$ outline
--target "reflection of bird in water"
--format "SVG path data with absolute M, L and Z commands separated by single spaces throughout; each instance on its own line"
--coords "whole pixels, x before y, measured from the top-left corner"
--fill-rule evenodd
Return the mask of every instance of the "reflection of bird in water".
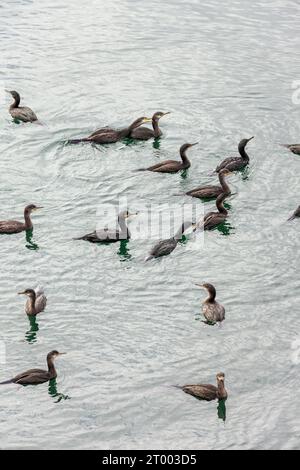
M 108 127 L 97 130 L 87 137 L 86 138 L 74 139 L 69 140 L 68 143 L 72 144 L 76 144 L 84 142 L 89 143 L 102 144 L 106 144 L 115 143 L 119 141 L 130 137 L 132 132 L 143 124 L 152 121 L 152 118 L 142 117 L 133 122 L 129 127 L 119 130 L 113 129 Z
M 222 400 L 227 399 L 228 395 L 225 386 L 225 373 L 218 373 L 216 377 L 217 381 L 217 386 L 207 384 L 191 385 L 186 385 L 182 387 L 178 387 L 186 393 L 191 395 L 196 398 L 200 400 L 208 401 L 217 400 L 215 399 Z
M 286 144 L 281 145 L 286 148 L 292 152 L 292 153 L 296 154 L 300 154 L 300 144 L 292 144 L 290 145 Z
M 300 205 L 293 214 L 288 220 L 289 221 L 291 221 L 295 219 L 296 218 L 300 217 Z
M 25 222 L 26 223 L 13 220 L 4 221 L 0 221 L 0 234 L 14 234 L 33 229 L 33 225 L 31 219 L 31 213 L 40 209 L 42 207 L 38 207 L 33 204 L 31 204 L 26 207 L 24 211 L 24 216 Z
M 195 284 L 198 286 L 205 289 L 209 294 L 207 299 L 203 303 L 203 309 L 202 307 L 203 314 L 208 323 L 213 324 L 224 321 L 225 319 L 225 308 L 220 304 L 216 300 L 216 290 L 213 285 L 208 283 L 202 284 Z
M 131 214 L 127 211 L 124 211 L 119 214 L 118 219 L 118 224 L 121 229 L 116 229 L 112 230 L 106 229 L 97 230 L 93 232 L 82 237 L 75 239 L 78 240 L 83 240 L 88 241 L 92 243 L 112 243 L 117 242 L 123 240 L 128 240 L 132 237 L 126 223 L 126 219 L 133 216 L 138 214 Z
M 224 193 L 217 197 L 216 204 L 218 211 L 219 212 L 210 212 L 206 214 L 203 220 L 203 221 L 198 224 L 199 228 L 203 230 L 211 230 L 215 228 L 226 220 L 228 216 L 228 212 L 225 208 L 223 203 L 228 196 L 228 194 Z
M 214 198 L 219 196 L 220 194 L 225 193 L 229 195 L 232 193 L 226 181 L 226 177 L 232 173 L 226 168 L 225 168 L 219 172 L 219 176 L 220 186 L 206 185 L 208 186 L 202 186 L 187 192 L 186 195 L 196 198 L 204 199 L 207 198 Z
M 60 353 L 54 350 L 47 355 L 47 360 L 48 370 L 36 369 L 32 369 L 22 373 L 9 380 L 0 383 L 0 385 L 8 384 L 13 383 L 22 385 L 26 386 L 27 385 L 36 385 L 44 383 L 48 381 L 57 377 L 57 373 L 54 364 L 54 360 L 59 356 L 66 353 Z
M 255 137 L 251 137 L 250 139 L 244 139 L 240 141 L 238 148 L 239 154 L 240 152 L 240 157 L 230 157 L 226 159 L 216 168 L 216 172 L 220 172 L 222 169 L 226 168 L 230 171 L 236 171 L 241 170 L 246 167 L 249 163 L 250 159 L 245 149 L 246 145 Z
M 32 316 L 28 316 L 29 321 L 30 325 L 30 330 L 27 331 L 25 335 L 25 338 L 28 343 L 31 344 L 35 343 L 37 340 L 37 334 L 39 330 L 39 326 L 36 320 L 37 317 L 34 315 L 30 315 Z
M 19 107 L 21 99 L 19 93 L 15 91 L 11 91 L 7 90 L 5 91 L 10 94 L 14 99 L 14 103 L 10 106 L 9 111 L 13 119 L 27 123 L 28 122 L 34 122 L 38 120 L 37 116 L 36 115 L 32 110 L 31 108 L 27 107 Z
M 171 113 L 167 112 L 168 113 L 158 112 L 157 112 L 153 115 L 152 120 L 152 122 L 153 130 L 146 127 L 139 127 L 134 129 L 131 133 L 130 137 L 134 139 L 141 140 L 148 140 L 152 138 L 157 138 L 161 137 L 162 133 L 161 129 L 159 127 L 159 120 L 163 117 Z
M 44 289 L 40 286 L 38 286 L 35 290 L 31 289 L 27 289 L 22 292 L 19 293 L 19 295 L 25 295 L 28 297 L 27 301 L 25 305 L 25 313 L 29 316 L 34 316 L 44 311 L 46 307 L 47 301 L 47 297 L 45 296 Z
M 196 143 L 192 144 L 184 144 L 180 149 L 180 155 L 182 160 L 181 162 L 174 160 L 168 160 L 155 165 L 145 169 L 140 169 L 136 171 L 148 171 L 162 173 L 176 173 L 180 171 L 190 169 L 191 164 L 186 154 L 187 150 L 194 146 L 198 144 Z
M 182 238 L 185 232 L 190 228 L 195 228 L 197 224 L 190 222 L 184 222 L 178 231 L 175 236 L 169 239 L 161 241 L 157 244 L 154 247 L 145 261 L 147 261 L 169 255 L 175 250 L 178 244 Z

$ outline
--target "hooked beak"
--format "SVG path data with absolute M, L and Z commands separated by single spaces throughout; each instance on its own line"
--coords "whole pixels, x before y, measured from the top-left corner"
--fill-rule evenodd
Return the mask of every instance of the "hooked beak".
M 195 142 L 197 143 L 190 144 L 190 148 L 191 147 L 195 146 L 199 144 L 199 142 Z
M 195 283 L 195 286 L 202 288 L 204 288 L 204 285 L 202 284 Z
M 167 112 L 163 113 L 163 117 L 164 116 L 171 114 L 171 112 Z
M 63 352 L 58 354 L 60 355 L 58 356 L 62 355 L 66 355 L 68 353 L 64 352 Z
M 38 206 L 40 207 L 36 207 L 32 210 L 34 211 L 38 211 L 37 210 L 43 209 L 43 206 Z
M 248 139 L 248 143 L 249 142 L 255 138 L 255 136 L 252 136 L 252 137 Z
M 26 295 L 25 291 L 21 292 L 18 292 L 18 295 Z
M 6 89 L 4 91 L 9 94 L 11 94 L 11 91 Z
M 130 213 L 128 214 L 128 218 L 136 216 L 140 213 L 138 212 L 134 212 L 136 213 Z

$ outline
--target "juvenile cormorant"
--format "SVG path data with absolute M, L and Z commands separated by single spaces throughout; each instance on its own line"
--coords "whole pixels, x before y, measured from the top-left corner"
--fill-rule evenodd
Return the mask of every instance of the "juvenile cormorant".
M 202 310 L 204 316 L 208 323 L 213 324 L 224 321 L 225 319 L 225 308 L 220 304 L 216 300 L 216 290 L 213 285 L 208 283 L 202 284 L 196 284 L 197 286 L 205 289 L 209 293 L 208 297 L 203 303 Z
M 31 289 L 27 289 L 23 292 L 19 292 L 19 295 L 26 295 L 28 298 L 25 305 L 25 313 L 29 316 L 35 316 L 45 310 L 47 302 L 47 298 L 45 295 L 44 290 L 42 287 L 38 286 L 35 290 Z
M 230 171 L 234 171 L 241 170 L 246 167 L 249 163 L 250 159 L 245 149 L 246 145 L 255 137 L 251 137 L 250 139 L 244 139 L 240 141 L 238 148 L 239 154 L 240 152 L 240 157 L 230 157 L 226 159 L 216 168 L 216 172 L 220 172 L 222 169 L 226 168 Z
M 193 144 L 184 144 L 180 149 L 180 154 L 182 162 L 177 161 L 173 160 L 168 160 L 155 165 L 145 169 L 140 169 L 136 171 L 147 171 L 163 173 L 176 173 L 182 170 L 186 170 L 186 169 L 190 168 L 191 164 L 186 154 L 187 150 L 192 147 L 199 143 L 195 143 Z
M 210 212 L 206 214 L 203 220 L 203 221 L 198 224 L 198 227 L 205 230 L 211 230 L 213 229 L 226 220 L 228 215 L 228 211 L 225 208 L 223 203 L 228 196 L 228 194 L 224 193 L 220 195 L 219 195 L 216 201 L 216 205 L 218 210 L 218 212 Z
M 180 387 L 184 392 L 193 396 L 198 399 L 208 401 L 217 400 L 215 399 L 222 400 L 227 399 L 228 395 L 225 386 L 225 373 L 218 373 L 216 377 L 217 381 L 217 387 L 212 385 L 207 384 L 191 385 L 187 385 Z
M 131 214 L 127 211 L 124 211 L 119 214 L 118 219 L 118 224 L 120 229 L 111 230 L 107 229 L 103 229 L 97 230 L 93 232 L 82 237 L 75 239 L 78 240 L 83 240 L 88 241 L 92 243 L 112 243 L 124 240 L 128 240 L 132 237 L 126 223 L 126 219 L 137 214 Z
M 293 144 L 291 145 L 283 144 L 283 148 L 284 147 L 291 151 L 292 153 L 297 154 L 299 155 L 300 153 L 300 144 Z
M 169 112 L 164 113 L 162 112 L 157 112 L 153 115 L 152 120 L 152 122 L 153 130 L 146 127 L 139 127 L 133 130 L 131 133 L 130 137 L 134 139 L 141 140 L 148 140 L 152 138 L 157 138 L 161 137 L 162 133 L 161 129 L 159 127 L 159 120 L 163 117 L 171 113 Z
M 0 221 L 0 234 L 12 234 L 19 233 L 23 231 L 32 230 L 33 226 L 31 219 L 31 213 L 38 210 L 42 208 L 43 207 L 38 207 L 33 204 L 31 204 L 26 207 L 24 211 L 24 215 L 25 223 L 13 220 L 5 221 Z
M 220 194 L 225 193 L 229 195 L 232 193 L 226 181 L 226 177 L 232 173 L 226 167 L 219 172 L 219 176 L 220 186 L 216 186 L 210 185 L 199 187 L 187 192 L 186 195 L 196 198 L 204 199 L 207 198 L 214 198 L 219 196 Z
M 106 144 L 115 143 L 119 141 L 130 137 L 133 130 L 139 127 L 143 124 L 152 121 L 152 118 L 142 117 L 133 122 L 129 127 L 119 130 L 114 129 L 110 128 L 103 128 L 95 131 L 89 136 L 85 138 L 77 139 L 72 139 L 68 141 L 68 143 L 77 144 L 82 142 L 86 142 L 100 144 Z
M 288 220 L 289 221 L 291 221 L 295 219 L 296 218 L 300 217 L 300 205 L 293 214 Z
M 148 256 L 145 261 L 152 260 L 154 258 L 158 258 L 169 255 L 175 250 L 178 244 L 182 238 L 185 232 L 190 228 L 195 228 L 197 224 L 190 222 L 184 222 L 178 231 L 175 236 L 169 239 L 161 241 L 155 245 Z
M 14 103 L 10 106 L 9 111 L 13 119 L 21 121 L 26 123 L 29 122 L 34 122 L 38 120 L 37 116 L 36 115 L 31 108 L 27 107 L 19 107 L 21 99 L 19 93 L 15 91 L 11 91 L 7 90 L 5 91 L 10 94 L 14 99 Z
M 22 373 L 11 379 L 0 383 L 0 385 L 8 384 L 13 383 L 22 385 L 26 386 L 27 385 L 36 385 L 44 383 L 56 378 L 57 374 L 54 364 L 54 360 L 59 356 L 66 353 L 60 353 L 54 350 L 47 355 L 47 360 L 48 370 L 36 369 L 32 369 Z

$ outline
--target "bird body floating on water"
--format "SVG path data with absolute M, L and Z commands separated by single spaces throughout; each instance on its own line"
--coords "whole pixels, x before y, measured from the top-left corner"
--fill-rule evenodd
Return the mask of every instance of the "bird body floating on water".
M 87 137 L 86 138 L 74 139 L 69 140 L 68 143 L 72 144 L 85 143 L 106 144 L 115 143 L 130 137 L 132 132 L 143 124 L 145 123 L 152 122 L 152 118 L 142 117 L 134 121 L 129 127 L 122 129 L 118 130 L 114 129 L 108 127 L 97 130 Z
M 148 171 L 162 173 L 178 173 L 179 171 L 186 170 L 190 168 L 191 164 L 186 154 L 187 150 L 192 147 L 199 143 L 189 144 L 188 143 L 183 145 L 180 149 L 180 155 L 182 160 L 181 162 L 174 160 L 168 160 L 147 168 L 136 170 L 139 171 Z
M 196 398 L 200 400 L 208 401 L 212 401 L 217 399 L 220 400 L 224 400 L 228 398 L 228 394 L 225 388 L 225 373 L 218 373 L 216 377 L 217 381 L 217 387 L 213 385 L 208 384 L 190 385 L 186 385 L 181 387 L 177 387 L 186 393 L 191 395 Z
M 203 303 L 202 310 L 204 316 L 208 323 L 213 324 L 220 323 L 225 320 L 225 308 L 220 304 L 216 300 L 216 290 L 213 285 L 208 283 L 202 284 L 196 284 L 196 286 L 203 288 L 209 293 L 208 297 Z
M 230 171 L 236 171 L 244 169 L 249 163 L 250 159 L 245 149 L 247 145 L 250 141 L 254 139 L 254 137 L 252 137 L 248 139 L 244 139 L 240 141 L 238 148 L 240 155 L 240 157 L 230 157 L 226 159 L 216 168 L 216 172 L 219 173 L 222 169 L 226 168 Z
M 202 222 L 198 224 L 198 227 L 204 230 L 211 230 L 215 228 L 226 220 L 228 216 L 228 212 L 225 208 L 223 203 L 228 196 L 228 194 L 224 193 L 220 195 L 219 195 L 216 201 L 216 205 L 218 210 L 218 212 L 210 212 L 206 214 Z
M 38 119 L 36 115 L 31 108 L 27 107 L 23 107 L 19 106 L 20 104 L 21 99 L 19 93 L 15 91 L 11 91 L 7 90 L 5 91 L 10 94 L 14 99 L 14 103 L 10 106 L 9 111 L 13 119 L 24 122 L 25 123 L 38 121 Z
M 286 148 L 291 151 L 291 152 L 295 154 L 300 155 L 300 144 L 290 144 L 292 145 L 286 144 L 282 144 L 282 146 Z
M 295 219 L 300 217 L 300 205 L 293 214 L 288 220 L 289 221 L 291 221 Z
M 8 384 L 12 383 L 22 385 L 24 386 L 29 385 L 36 385 L 44 383 L 56 378 L 57 378 L 57 373 L 54 364 L 54 360 L 59 356 L 60 356 L 66 353 L 60 353 L 55 350 L 50 352 L 47 356 L 47 360 L 48 370 L 36 369 L 32 369 L 22 373 L 9 380 L 0 383 L 0 385 Z
M 225 193 L 229 195 L 232 193 L 226 181 L 226 177 L 232 173 L 227 168 L 223 168 L 218 174 L 219 176 L 220 186 L 206 185 L 208 186 L 202 186 L 187 192 L 186 195 L 190 196 L 194 198 L 205 199 L 218 197 L 220 194 Z
M 35 316 L 45 310 L 47 303 L 47 297 L 45 296 L 44 289 L 40 286 L 38 286 L 35 290 L 31 289 L 27 289 L 22 292 L 19 292 L 19 295 L 26 295 L 28 298 L 25 305 L 25 313 L 29 316 Z
M 152 138 L 158 138 L 162 136 L 162 132 L 160 128 L 159 127 L 159 120 L 163 117 L 171 113 L 169 112 L 164 113 L 162 112 L 157 112 L 153 115 L 152 120 L 152 122 L 153 130 L 149 128 L 145 127 L 139 127 L 134 129 L 131 133 L 130 137 L 137 140 L 148 140 Z
M 128 227 L 127 228 L 126 219 L 136 215 L 138 213 L 132 214 L 127 211 L 122 211 L 118 216 L 118 223 L 119 229 L 110 230 L 108 229 L 100 229 L 76 239 L 77 240 L 83 240 L 88 241 L 92 243 L 112 243 L 124 240 L 128 240 L 131 238 L 131 234 Z
M 156 244 L 145 261 L 147 261 L 169 255 L 175 250 L 178 244 L 187 230 L 191 228 L 195 229 L 196 224 L 192 222 L 184 222 L 174 237 L 166 240 L 163 240 Z
M 33 229 L 33 225 L 31 219 L 31 213 L 36 211 L 42 208 L 43 207 L 38 207 L 33 204 L 29 204 L 24 210 L 24 215 L 25 223 L 13 220 L 4 221 L 0 221 L 0 234 L 14 234 Z

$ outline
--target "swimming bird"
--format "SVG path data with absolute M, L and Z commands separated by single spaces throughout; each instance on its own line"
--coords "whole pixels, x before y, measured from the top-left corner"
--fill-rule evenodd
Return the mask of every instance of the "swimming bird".
M 75 239 L 78 240 L 83 240 L 88 241 L 92 243 L 112 243 L 124 240 L 128 240 L 131 238 L 131 234 L 128 228 L 125 220 L 131 217 L 137 215 L 137 213 L 133 214 L 129 213 L 127 210 L 121 212 L 118 216 L 117 222 L 120 229 L 109 230 L 107 228 L 95 231 L 82 237 Z
M 191 164 L 186 154 L 187 150 L 192 147 L 199 143 L 189 144 L 188 143 L 183 145 L 180 149 L 180 154 L 182 162 L 177 161 L 173 160 L 168 160 L 147 168 L 136 170 L 139 171 L 147 171 L 163 173 L 176 173 L 182 170 L 186 170 L 190 168 Z
M 35 290 L 31 289 L 27 289 L 22 292 L 17 293 L 20 295 L 26 295 L 28 298 L 25 305 L 25 313 L 29 316 L 35 316 L 45 310 L 47 303 L 47 297 L 45 296 L 44 289 L 40 286 L 38 286 Z
M 300 153 L 300 144 L 292 144 L 290 145 L 286 144 L 282 144 L 282 146 L 286 148 L 292 152 L 292 153 L 297 154 L 299 155 Z
M 187 192 L 186 195 L 196 198 L 204 199 L 209 198 L 214 198 L 219 196 L 220 194 L 225 193 L 229 195 L 232 193 L 226 181 L 226 177 L 232 173 L 226 167 L 219 172 L 218 177 L 219 175 L 220 186 L 206 185 L 208 186 L 202 186 Z
M 44 383 L 56 378 L 57 374 L 54 364 L 54 360 L 59 356 L 60 356 L 66 353 L 60 353 L 55 350 L 50 352 L 47 356 L 47 360 L 48 370 L 36 369 L 32 369 L 22 373 L 9 380 L 0 383 L 0 385 L 9 384 L 11 383 L 23 385 L 23 386 L 30 385 L 36 385 Z
M 14 103 L 10 106 L 9 111 L 13 119 L 24 122 L 24 123 L 37 121 L 38 119 L 36 115 L 31 108 L 27 107 L 19 107 L 21 99 L 19 93 L 15 91 L 4 90 L 8 93 L 14 98 Z
M 169 112 L 164 113 L 162 112 L 157 112 L 153 115 L 152 120 L 152 122 L 153 130 L 146 127 L 139 127 L 134 129 L 131 133 L 130 137 L 134 139 L 141 140 L 148 140 L 152 138 L 157 138 L 161 137 L 162 133 L 161 129 L 159 127 L 159 120 L 163 117 L 171 113 Z
M 217 381 L 217 387 L 213 385 L 208 384 L 190 385 L 186 385 L 182 387 L 176 387 L 181 388 L 184 392 L 191 395 L 199 400 L 210 401 L 218 399 L 219 400 L 224 400 L 228 398 L 228 394 L 225 388 L 225 373 L 218 373 L 216 377 Z
M 85 138 L 77 139 L 72 139 L 67 142 L 73 144 L 77 144 L 83 142 L 99 144 L 106 144 L 115 143 L 119 141 L 130 137 L 133 130 L 138 128 L 143 124 L 148 122 L 152 122 L 152 118 L 142 117 L 134 121 L 129 127 L 119 130 L 107 127 L 105 128 L 99 129 L 94 132 L 89 136 Z
M 0 221 L 0 234 L 14 234 L 33 229 L 33 225 L 31 219 L 31 213 L 40 209 L 42 209 L 42 207 L 38 207 L 33 204 L 29 204 L 31 205 L 26 206 L 24 210 L 24 215 L 25 223 L 13 220 L 5 221 Z
M 225 308 L 220 304 L 216 300 L 216 290 L 213 285 L 208 283 L 202 284 L 196 284 L 196 286 L 203 288 L 208 292 L 208 296 L 203 303 L 202 308 L 203 314 L 208 323 L 212 324 L 219 323 L 225 320 Z
M 238 147 L 238 150 L 240 154 L 240 157 L 230 157 L 224 160 L 216 169 L 217 173 L 221 171 L 222 169 L 226 168 L 230 171 L 234 171 L 241 170 L 246 167 L 249 163 L 250 159 L 247 153 L 246 152 L 245 148 L 249 142 L 253 139 L 254 139 L 254 135 L 252 138 L 246 139 L 241 140 Z
M 210 212 L 206 214 L 202 222 L 198 223 L 197 227 L 203 230 L 211 230 L 215 228 L 226 220 L 228 216 L 228 212 L 225 208 L 223 203 L 228 196 L 229 195 L 225 193 L 221 193 L 223 194 L 219 195 L 216 201 L 216 205 L 218 210 L 218 212 Z
M 291 221 L 295 219 L 296 218 L 300 217 L 300 205 L 293 214 L 288 220 L 289 221 Z
M 156 244 L 145 261 L 147 261 L 169 255 L 175 250 L 178 244 L 187 230 L 192 227 L 194 229 L 196 226 L 196 224 L 192 222 L 184 222 L 174 237 L 172 237 L 169 239 L 163 240 Z

